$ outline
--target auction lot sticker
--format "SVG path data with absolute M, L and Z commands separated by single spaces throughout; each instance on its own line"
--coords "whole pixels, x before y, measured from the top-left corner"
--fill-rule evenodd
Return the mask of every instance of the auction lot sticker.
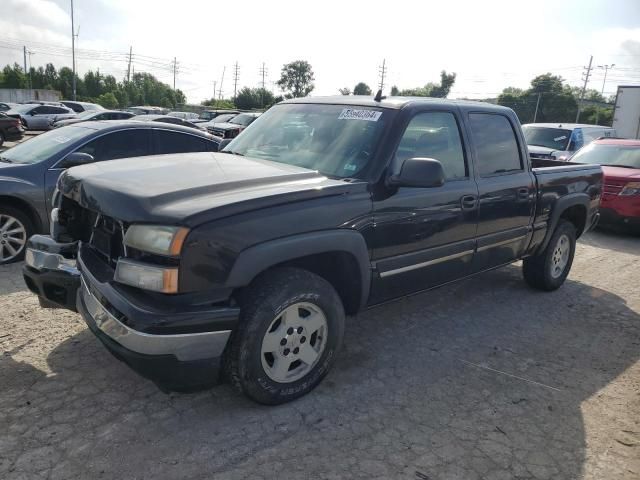
M 359 109 L 347 109 L 343 109 L 338 118 L 338 119 L 359 120 L 363 120 L 377 122 L 383 112 L 379 111 Z

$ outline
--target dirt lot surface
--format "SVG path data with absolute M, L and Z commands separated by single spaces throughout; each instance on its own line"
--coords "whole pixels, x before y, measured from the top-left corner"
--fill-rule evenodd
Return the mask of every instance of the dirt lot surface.
M 345 346 L 335 368 L 316 391 L 293 403 L 277 407 L 256 406 L 226 385 L 198 394 L 165 394 L 112 357 L 89 332 L 78 315 L 60 310 L 42 310 L 23 285 L 19 265 L 0 267 L 0 477 L 4 479 L 336 479 L 343 478 L 366 479 L 640 479 L 640 239 L 596 232 L 581 240 L 571 275 L 563 288 L 550 294 L 528 290 L 516 265 L 359 314 L 348 322 Z

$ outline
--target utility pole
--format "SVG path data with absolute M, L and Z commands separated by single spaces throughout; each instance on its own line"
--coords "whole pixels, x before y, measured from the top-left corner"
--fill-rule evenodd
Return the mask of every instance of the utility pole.
M 233 76 L 234 82 L 234 96 L 233 98 L 235 103 L 237 92 L 237 85 L 239 78 L 239 68 L 237 60 L 234 67 L 234 78 Z
M 29 56 L 29 71 L 28 69 L 29 75 L 29 86 L 30 90 L 33 90 L 32 74 L 31 70 L 32 64 L 31 59 L 31 55 L 35 53 L 31 51 L 27 51 L 27 53 Z
M 380 79 L 379 85 L 379 89 L 382 90 L 384 89 L 384 82 L 387 71 L 386 64 L 386 59 L 383 59 L 383 62 L 381 67 L 379 67 Z
M 214 80 L 213 83 L 213 95 L 212 99 L 215 105 L 216 91 L 216 87 L 217 81 Z
M 76 101 L 76 71 L 75 48 L 75 38 L 74 17 L 74 13 L 73 0 L 70 0 L 71 10 L 71 16 L 72 38 L 72 65 L 73 69 L 72 90 L 73 100 Z
M 219 100 L 222 100 L 222 91 L 224 79 L 226 68 L 226 66 L 224 66 L 223 69 L 222 77 L 221 79 L 219 91 Z
M 609 69 L 612 69 L 615 65 L 616 64 L 611 64 L 609 65 L 598 65 L 597 68 L 605 70 L 603 82 L 602 86 L 601 95 L 604 99 L 604 93 L 606 82 L 607 74 Z M 596 118 L 595 123 L 598 124 L 599 117 L 599 113 L 600 109 L 598 107 L 596 110 Z
M 584 75 L 584 82 L 580 98 L 578 105 L 577 113 L 575 123 L 579 123 L 579 119 L 581 111 L 583 101 L 586 89 L 591 72 L 592 68 L 592 63 L 593 57 L 591 54 L 588 67 L 583 67 L 586 69 L 586 73 Z
M 176 79 L 177 63 L 177 59 L 178 58 L 174 57 L 173 68 L 173 88 L 175 92 L 176 86 Z
M 541 97 L 541 93 L 542 92 L 538 93 L 536 105 L 534 114 L 533 123 L 536 123 L 539 106 L 540 101 Z
M 25 76 L 27 73 L 27 50 L 26 46 L 23 47 L 24 61 L 24 70 Z M 31 85 L 28 86 L 31 88 Z
M 130 46 L 129 61 L 128 60 L 127 77 L 127 82 L 131 81 L 130 80 L 131 67 L 132 59 L 132 46 Z
M 264 107 L 264 103 L 265 83 L 265 78 L 267 71 L 264 61 L 260 69 L 260 73 L 262 78 L 261 85 L 261 106 Z

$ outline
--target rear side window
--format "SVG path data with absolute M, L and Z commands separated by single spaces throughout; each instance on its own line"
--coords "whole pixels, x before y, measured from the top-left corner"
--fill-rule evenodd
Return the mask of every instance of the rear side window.
M 102 161 L 122 158 L 151 155 L 151 152 L 149 137 L 149 130 L 145 129 L 130 129 L 132 130 L 119 131 L 107 134 L 90 142 L 76 151 L 92 155 L 96 161 Z
M 193 135 L 177 132 L 162 130 L 155 130 L 157 150 L 158 154 L 184 153 L 193 152 L 217 151 L 217 149 L 214 143 Z
M 521 158 L 515 133 L 511 124 L 507 117 L 497 114 L 471 113 L 469 117 L 470 127 L 474 140 L 478 169 L 480 176 L 488 176 L 523 170 Z

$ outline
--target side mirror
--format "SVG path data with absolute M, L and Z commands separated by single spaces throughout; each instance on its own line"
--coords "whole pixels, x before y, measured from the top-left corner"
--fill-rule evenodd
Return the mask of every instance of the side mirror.
M 76 166 L 92 163 L 94 162 L 94 157 L 90 154 L 78 152 L 73 152 L 66 157 L 60 164 L 60 168 L 70 168 Z
M 234 139 L 228 138 L 221 141 L 218 146 L 218 151 L 221 151 Z
M 34 116 L 36 113 L 35 114 L 34 110 L 31 111 L 27 114 L 30 116 Z
M 422 158 L 417 157 L 407 159 L 401 167 L 400 174 L 389 176 L 388 181 L 389 186 L 408 187 L 416 187 L 429 188 L 442 186 L 445 182 L 445 176 L 442 164 L 438 160 L 431 158 Z

